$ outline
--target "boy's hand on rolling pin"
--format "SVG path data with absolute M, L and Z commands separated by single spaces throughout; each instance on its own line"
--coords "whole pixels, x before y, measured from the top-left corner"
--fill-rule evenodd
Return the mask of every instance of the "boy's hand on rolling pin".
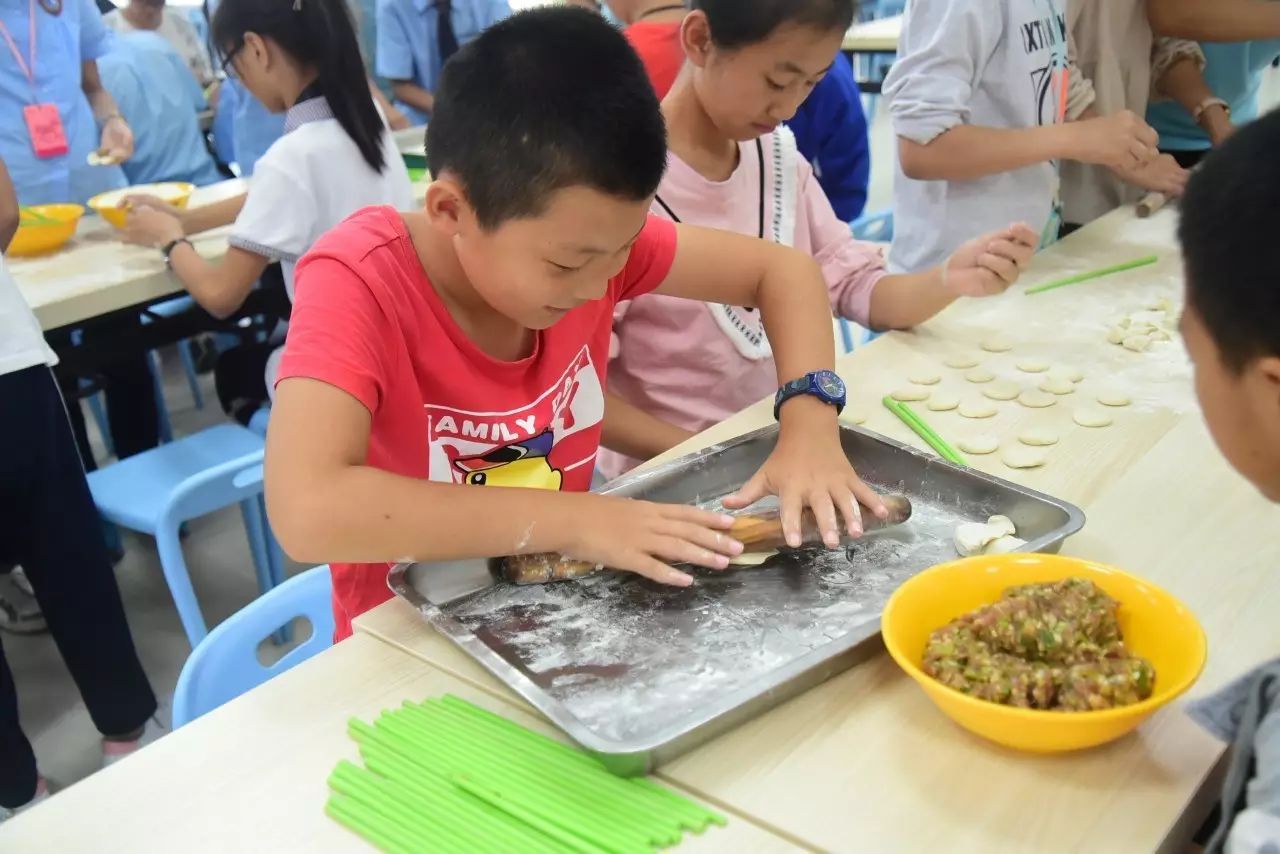
M 942 265 L 942 281 L 944 289 L 958 296 L 983 297 L 1001 293 L 1016 281 L 1034 256 L 1039 240 L 1038 234 L 1024 224 L 1014 224 L 1003 230 L 979 237 L 960 246 Z
M 162 247 L 185 236 L 184 228 L 178 219 L 168 213 L 152 207 L 140 206 L 129 210 L 123 235 L 126 242 L 149 247 Z
M 1075 138 L 1070 157 L 1079 161 L 1107 166 L 1113 169 L 1133 169 L 1157 156 L 1158 133 L 1140 117 L 1127 109 L 1106 116 L 1069 123 L 1066 128 Z
M 771 494 L 778 495 L 784 535 L 793 548 L 801 545 L 801 513 L 806 504 L 812 509 L 827 546 L 833 548 L 840 544 L 840 519 L 851 537 L 863 533 L 860 505 L 868 508 L 880 518 L 886 517 L 888 512 L 879 496 L 860 479 L 846 457 L 840 442 L 835 409 L 816 397 L 793 397 L 780 409 L 781 432 L 774 450 L 756 474 L 735 494 L 723 500 L 726 509 L 742 509 Z
M 1184 192 L 1189 175 L 1188 171 L 1180 166 L 1173 157 L 1167 154 L 1161 154 L 1154 159 L 1134 168 L 1113 170 L 1118 177 L 1125 182 L 1143 189 L 1162 193 L 1171 197 L 1180 197 Z
M 728 557 L 742 553 L 743 545 L 725 532 L 733 525 L 733 517 L 685 505 L 673 505 L 582 493 L 580 506 L 569 523 L 572 534 L 562 552 L 566 557 L 638 574 L 664 584 L 686 586 L 692 584 L 692 577 L 671 567 L 671 563 L 686 563 L 719 570 L 727 569 Z

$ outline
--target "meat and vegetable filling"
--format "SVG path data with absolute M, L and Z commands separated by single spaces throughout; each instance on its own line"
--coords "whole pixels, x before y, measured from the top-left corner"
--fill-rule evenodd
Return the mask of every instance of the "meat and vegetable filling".
M 1123 642 L 1116 616 L 1119 604 L 1087 579 L 1071 578 L 1057 582 L 1008 588 L 1000 600 L 964 615 L 932 633 L 924 654 L 923 671 L 950 687 L 986 701 L 1027 708 L 1068 711 L 1093 711 L 1133 704 L 1151 696 L 1156 672 L 1148 661 L 1130 653 Z

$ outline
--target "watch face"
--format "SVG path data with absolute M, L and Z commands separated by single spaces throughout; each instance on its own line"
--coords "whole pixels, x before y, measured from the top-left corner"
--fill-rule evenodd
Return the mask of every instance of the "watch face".
M 826 395 L 832 398 L 839 398 L 845 394 L 845 385 L 838 375 L 829 371 L 822 371 L 817 374 L 816 379 L 820 389 Z

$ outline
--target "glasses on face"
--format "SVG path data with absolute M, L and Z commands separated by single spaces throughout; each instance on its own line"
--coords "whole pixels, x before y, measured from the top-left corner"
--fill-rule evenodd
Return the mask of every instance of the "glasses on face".
M 224 76 L 231 78 L 236 77 L 234 66 L 234 62 L 237 57 L 245 48 L 246 44 L 242 42 L 224 55 L 221 61 L 221 66 Z

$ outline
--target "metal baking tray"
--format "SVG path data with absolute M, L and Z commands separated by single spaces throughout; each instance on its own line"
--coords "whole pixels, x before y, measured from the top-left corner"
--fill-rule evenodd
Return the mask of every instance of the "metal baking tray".
M 935 564 L 956 558 L 952 536 L 956 525 L 1002 513 L 1013 520 L 1029 551 L 1053 552 L 1085 523 L 1083 511 L 1068 503 L 972 469 L 960 467 L 868 431 L 842 425 L 842 446 L 864 479 L 878 488 L 906 493 L 915 505 L 912 519 L 904 526 L 871 535 L 847 550 L 785 552 L 764 566 L 717 573 L 699 571 L 693 588 L 667 588 L 628 574 L 602 573 L 577 581 L 519 588 L 498 580 L 484 559 L 396 565 L 387 579 L 392 591 L 416 607 L 425 619 L 619 775 L 640 775 L 846 669 L 874 651 L 856 647 L 879 633 L 880 613 L 890 594 L 909 577 Z M 776 425 L 607 484 L 601 493 L 714 507 L 752 475 L 775 445 Z

